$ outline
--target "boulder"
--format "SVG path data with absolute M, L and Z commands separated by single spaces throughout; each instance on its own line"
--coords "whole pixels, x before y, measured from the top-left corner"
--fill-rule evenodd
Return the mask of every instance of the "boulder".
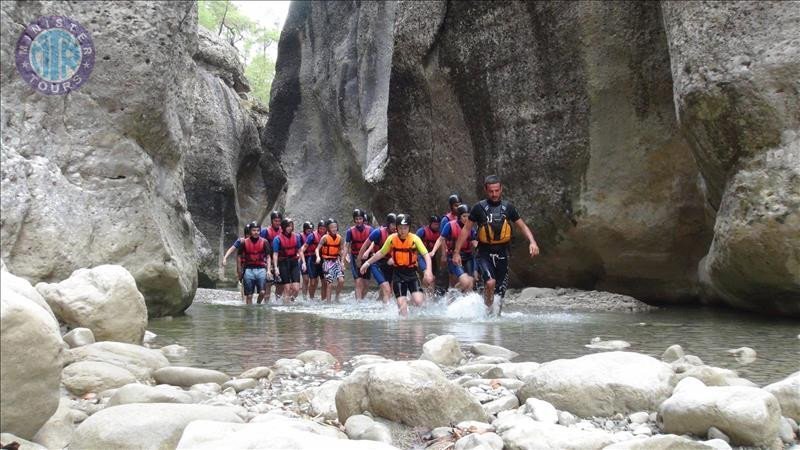
M 686 355 L 681 345 L 676 344 L 667 348 L 662 355 L 661 360 L 667 363 L 672 363 Z
M 520 363 L 502 363 L 497 366 L 502 370 L 505 377 L 512 377 L 520 380 L 524 380 L 536 370 L 541 364 L 534 362 L 522 362 Z
M 258 448 L 263 447 L 265 442 L 269 442 L 269 448 L 276 450 L 316 450 L 320 449 L 335 450 L 395 450 L 397 448 L 380 442 L 368 441 L 353 441 L 346 439 L 340 439 L 282 423 L 280 427 L 270 422 L 262 422 L 242 424 L 214 422 L 204 420 L 191 423 L 184 432 L 176 449 L 209 450 L 223 448 Z
M 179 389 L 163 386 L 151 386 L 135 383 L 121 386 L 110 398 L 107 405 L 110 406 L 133 403 L 193 403 L 193 398 L 189 393 Z
M 475 343 L 470 346 L 469 349 L 473 354 L 480 356 L 487 356 L 500 357 L 509 360 L 513 359 L 520 354 L 502 347 L 483 343 Z
M 604 448 L 604 450 L 674 450 L 678 449 L 683 450 L 710 450 L 721 449 L 716 445 L 709 445 L 702 441 L 697 441 L 689 439 L 685 437 L 672 434 L 666 434 L 640 439 L 632 439 L 610 445 Z M 730 445 L 726 448 L 730 449 Z
M 62 449 L 67 447 L 72 439 L 75 428 L 75 423 L 74 416 L 71 409 L 72 402 L 69 398 L 61 397 L 57 410 L 37 432 L 33 439 L 33 441 L 50 449 Z M 24 445 L 21 449 L 25 449 Z M 3 441 L 4 445 L 7 442 Z
M 35 303 L 47 311 L 50 316 L 55 320 L 57 320 L 51 308 L 35 288 L 26 280 L 7 271 L 7 270 L 4 264 L 1 271 L 0 269 L 0 289 L 9 292 L 15 292 Z
M 167 358 L 169 360 L 172 362 L 181 360 L 188 352 L 188 349 L 180 345 L 176 344 L 172 344 L 163 347 L 159 349 Z
M 79 327 L 71 330 L 63 336 L 64 342 L 68 344 L 72 348 L 80 347 L 80 346 L 92 344 L 96 342 L 92 331 L 88 328 Z
M 345 431 L 350 440 L 367 440 L 383 442 L 387 444 L 392 444 L 392 437 L 388 428 L 384 425 L 374 420 L 370 417 L 363 415 L 355 415 L 349 417 L 345 424 Z
M 445 366 L 454 366 L 459 364 L 465 357 L 456 338 L 451 335 L 442 335 L 434 338 L 428 341 L 423 344 L 423 352 L 419 359 L 432 361 L 437 364 Z
M 171 366 L 160 368 L 153 373 L 154 380 L 158 383 L 169 384 L 174 386 L 189 387 L 196 384 L 205 383 L 215 383 L 222 384 L 230 380 L 230 376 L 224 373 L 214 370 L 190 367 Z
M 614 442 L 612 434 L 605 431 L 595 430 L 581 430 L 564 426 L 536 421 L 526 415 L 516 414 L 509 414 L 500 417 L 493 422 L 496 432 L 502 439 L 507 449 L 568 450 L 580 450 L 601 449 Z
M 800 423 L 800 371 L 798 371 L 783 380 L 767 385 L 763 389 L 772 394 L 777 398 L 781 407 L 782 415 L 789 417 Z
M 48 448 L 23 438 L 17 436 L 13 434 L 3 432 L 5 433 L 0 433 L 0 442 L 4 446 L 11 444 L 15 442 L 19 444 L 19 448 L 22 450 L 48 450 Z
M 337 439 L 347 439 L 346 435 L 336 427 L 327 425 L 311 420 L 301 418 L 290 412 L 281 410 L 255 416 L 251 419 L 250 423 L 267 423 L 276 428 L 291 428 Z
M 98 8 L 96 4 L 80 3 L 69 10 L 69 16 L 102 38 L 94 38 L 94 67 L 89 79 L 80 89 L 63 96 L 41 97 L 21 76 L 6 76 L 0 83 L 0 106 L 4 119 L 1 168 L 3 183 L 2 209 L 4 213 L 0 234 L 2 256 L 10 271 L 33 282 L 55 282 L 67 279 L 74 270 L 106 264 L 120 264 L 132 274 L 152 316 L 176 314 L 189 307 L 197 286 L 197 271 L 191 221 L 183 188 L 184 157 L 192 140 L 194 103 L 195 65 L 192 59 L 197 43 L 197 8 L 188 2 L 150 2 Z M 4 5 L 0 33 L 4 49 L 0 73 L 16 73 L 12 51 L 24 25 L 44 14 L 41 3 L 17 2 Z
M 658 409 L 658 418 L 661 427 L 666 433 L 685 434 L 704 436 L 710 427 L 715 427 L 731 438 L 731 444 L 770 447 L 778 436 L 781 414 L 780 405 L 774 396 L 764 390 L 752 387 L 732 386 L 705 386 L 700 380 L 688 378 L 681 381 L 675 388 L 673 395 L 661 404 Z
M 502 450 L 504 447 L 504 443 L 502 438 L 496 434 L 491 432 L 482 434 L 472 433 L 457 440 L 454 447 L 455 450 Z
M 210 420 L 221 422 L 243 423 L 241 419 L 232 408 L 203 405 L 160 403 L 148 403 L 144 404 L 127 404 L 106 408 L 92 415 L 78 426 L 69 450 L 124 448 L 155 449 L 171 449 L 176 447 L 186 426 L 193 421 L 202 420 Z
M 660 403 L 668 397 L 672 390 L 670 382 L 673 372 L 669 365 L 645 355 L 629 352 L 605 352 L 572 359 L 563 359 L 544 363 L 531 374 L 517 394 L 522 403 L 531 397 L 547 401 L 560 410 L 565 410 L 582 417 L 599 416 L 608 417 L 618 413 L 628 413 L 643 410 L 655 410 Z
M 492 400 L 482 405 L 488 416 L 489 415 L 496 415 L 500 412 L 518 408 L 520 404 L 518 398 L 514 395 L 506 395 L 493 400 Z
M 310 413 L 315 416 L 321 416 L 328 420 L 333 420 L 337 419 L 336 400 L 336 394 L 342 382 L 339 380 L 329 380 L 314 390 L 314 394 L 310 403 Z
M 147 323 L 147 308 L 142 294 L 138 291 L 135 279 L 124 267 L 117 265 L 102 265 L 89 269 L 79 269 L 73 272 L 69 278 L 58 283 L 40 283 L 35 287 L 52 308 L 58 318 L 71 327 L 84 327 L 91 329 L 97 341 L 115 341 L 141 345 Z
M 4 285 L 0 289 L 0 364 L 0 430 L 27 439 L 32 438 L 37 431 L 56 411 L 58 407 L 64 344 L 61 338 L 58 325 L 52 314 L 35 301 Z
M 306 364 L 310 364 L 316 366 L 324 366 L 329 367 L 337 365 L 338 362 L 334 356 L 327 352 L 318 350 L 311 350 L 300 353 L 294 358 Z
M 446 379 L 442 371 L 430 361 L 411 361 L 409 362 L 393 362 L 360 367 L 344 379 L 336 395 L 336 407 L 340 423 L 345 423 L 348 417 L 367 411 L 390 420 L 412 426 L 424 426 L 433 427 L 446 425 L 464 420 L 472 420 L 487 421 L 487 416 L 480 404 L 476 401 L 462 388 Z
M 140 346 L 126 343 L 104 341 L 72 349 L 67 352 L 66 360 L 67 364 L 80 361 L 95 361 L 108 363 L 128 370 L 141 382 L 151 381 L 152 373 L 156 370 L 169 365 L 169 361 L 160 351 L 148 349 Z
M 127 370 L 109 363 L 93 361 L 81 361 L 69 365 L 64 368 L 62 374 L 62 382 L 67 389 L 74 395 L 79 396 L 89 393 L 97 393 L 105 390 L 117 388 L 136 381 L 135 377 L 131 372 Z
M 528 398 L 525 402 L 525 411 L 535 420 L 539 422 L 551 423 L 554 424 L 559 422 L 558 412 L 554 406 L 548 402 L 533 398 Z

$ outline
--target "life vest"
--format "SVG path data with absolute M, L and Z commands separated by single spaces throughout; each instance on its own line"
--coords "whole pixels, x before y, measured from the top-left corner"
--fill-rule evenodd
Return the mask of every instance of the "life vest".
M 279 227 L 277 230 L 271 227 L 269 227 L 265 229 L 265 235 L 267 236 L 261 236 L 264 237 L 271 243 L 273 242 L 275 237 L 282 233 L 281 232 Z
M 241 257 L 243 267 L 266 267 L 265 246 L 268 245 L 266 240 L 260 237 L 255 243 L 249 238 L 244 238 L 243 242 L 244 245 Z
M 355 225 L 350 228 L 351 243 L 350 247 L 352 255 L 358 255 L 362 247 L 367 240 L 372 229 L 369 225 L 364 225 L 360 231 L 358 229 Z
M 335 237 L 332 237 L 328 232 L 326 242 L 322 246 L 320 250 L 321 256 L 324 259 L 334 259 L 338 258 L 340 249 L 341 241 L 341 236 L 337 233 Z
M 306 256 L 311 256 L 315 255 L 315 250 L 320 241 L 321 235 L 316 231 L 309 233 L 313 235 L 312 243 L 307 245 L 304 254 Z M 308 235 L 303 238 L 307 239 Z
M 392 243 L 390 254 L 392 259 L 394 260 L 395 267 L 402 268 L 417 268 L 417 258 L 416 256 L 417 250 L 414 244 L 414 240 L 410 234 L 403 240 L 400 239 L 398 234 L 396 233 L 391 235 Z
M 446 241 L 447 247 L 447 254 L 452 255 L 454 246 L 458 239 L 462 230 L 462 228 L 457 219 L 449 221 L 450 227 L 450 238 Z M 460 250 L 461 253 L 472 253 L 472 248 L 471 239 L 468 237 L 465 241 Z
M 279 260 L 283 260 L 292 258 L 296 257 L 297 253 L 297 246 L 299 237 L 297 233 L 293 233 L 289 236 L 287 236 L 283 233 L 280 233 L 278 236 L 280 247 L 278 254 Z
M 440 236 L 440 232 L 435 232 L 431 230 L 429 225 L 422 228 L 424 234 L 423 238 L 423 242 L 429 252 L 432 250 L 436 242 Z
M 478 226 L 478 241 L 483 244 L 496 245 L 508 244 L 511 239 L 512 232 L 507 213 L 508 203 L 502 200 L 499 205 L 490 205 L 487 200 L 483 200 L 478 203 L 485 211 L 487 222 Z

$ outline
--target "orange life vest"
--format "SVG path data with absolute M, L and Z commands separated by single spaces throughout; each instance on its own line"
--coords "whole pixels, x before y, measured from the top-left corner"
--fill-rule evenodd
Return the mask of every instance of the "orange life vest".
M 340 250 L 341 242 L 341 236 L 337 233 L 334 237 L 328 233 L 326 236 L 325 242 L 322 246 L 320 250 L 321 256 L 324 259 L 334 259 L 338 258 Z
M 416 268 L 417 264 L 417 259 L 416 255 L 417 251 L 413 239 L 410 234 L 404 239 L 400 239 L 398 234 L 395 233 L 389 237 L 392 239 L 391 252 L 391 256 L 394 261 L 395 266 L 399 268 Z

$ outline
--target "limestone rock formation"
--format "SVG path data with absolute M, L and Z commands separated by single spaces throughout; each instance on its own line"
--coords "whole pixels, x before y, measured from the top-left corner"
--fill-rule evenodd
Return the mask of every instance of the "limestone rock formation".
M 147 302 L 151 316 L 179 313 L 190 305 L 197 285 L 192 224 L 183 190 L 183 157 L 190 144 L 195 96 L 185 94 L 194 90 L 194 55 L 197 44 L 197 22 L 195 1 L 122 3 L 78 2 L 65 9 L 60 2 L 2 2 L 0 45 L 3 130 L 1 155 L 3 195 L 1 228 L 2 256 L 10 271 L 29 280 L 52 282 L 63 280 L 75 269 L 109 263 L 122 265 L 132 273 Z M 15 44 L 24 26 L 40 16 L 67 14 L 91 31 L 97 60 L 89 80 L 79 89 L 63 96 L 43 96 L 26 85 L 14 67 Z

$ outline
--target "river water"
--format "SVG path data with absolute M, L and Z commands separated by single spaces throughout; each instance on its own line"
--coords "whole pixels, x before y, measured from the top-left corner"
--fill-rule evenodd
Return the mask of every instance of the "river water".
M 800 323 L 719 309 L 678 307 L 638 313 L 568 312 L 516 309 L 509 304 L 500 318 L 487 318 L 478 295 L 460 299 L 449 306 L 431 305 L 424 310 L 412 310 L 409 319 L 400 319 L 395 308 L 386 308 L 373 299 L 358 303 L 343 294 L 342 303 L 329 305 L 299 302 L 288 306 L 243 305 L 237 292 L 198 290 L 198 296 L 184 316 L 151 320 L 148 329 L 157 334 L 155 345 L 181 344 L 189 349 L 187 356 L 176 363 L 219 370 L 234 375 L 254 366 L 269 366 L 279 358 L 291 358 L 305 350 L 317 349 L 329 352 L 343 363 L 358 354 L 377 354 L 396 360 L 417 359 L 428 334 L 452 334 L 463 344 L 482 342 L 503 346 L 521 354 L 514 361 L 544 362 L 556 359 L 576 357 L 598 351 L 584 347 L 596 336 L 605 340 L 620 339 L 630 343 L 628 350 L 659 357 L 668 346 L 679 343 L 687 353 L 698 356 L 707 364 L 737 370 L 741 376 L 761 385 L 777 381 L 800 369 Z M 757 350 L 758 358 L 748 366 L 738 363 L 726 350 L 744 346 Z

